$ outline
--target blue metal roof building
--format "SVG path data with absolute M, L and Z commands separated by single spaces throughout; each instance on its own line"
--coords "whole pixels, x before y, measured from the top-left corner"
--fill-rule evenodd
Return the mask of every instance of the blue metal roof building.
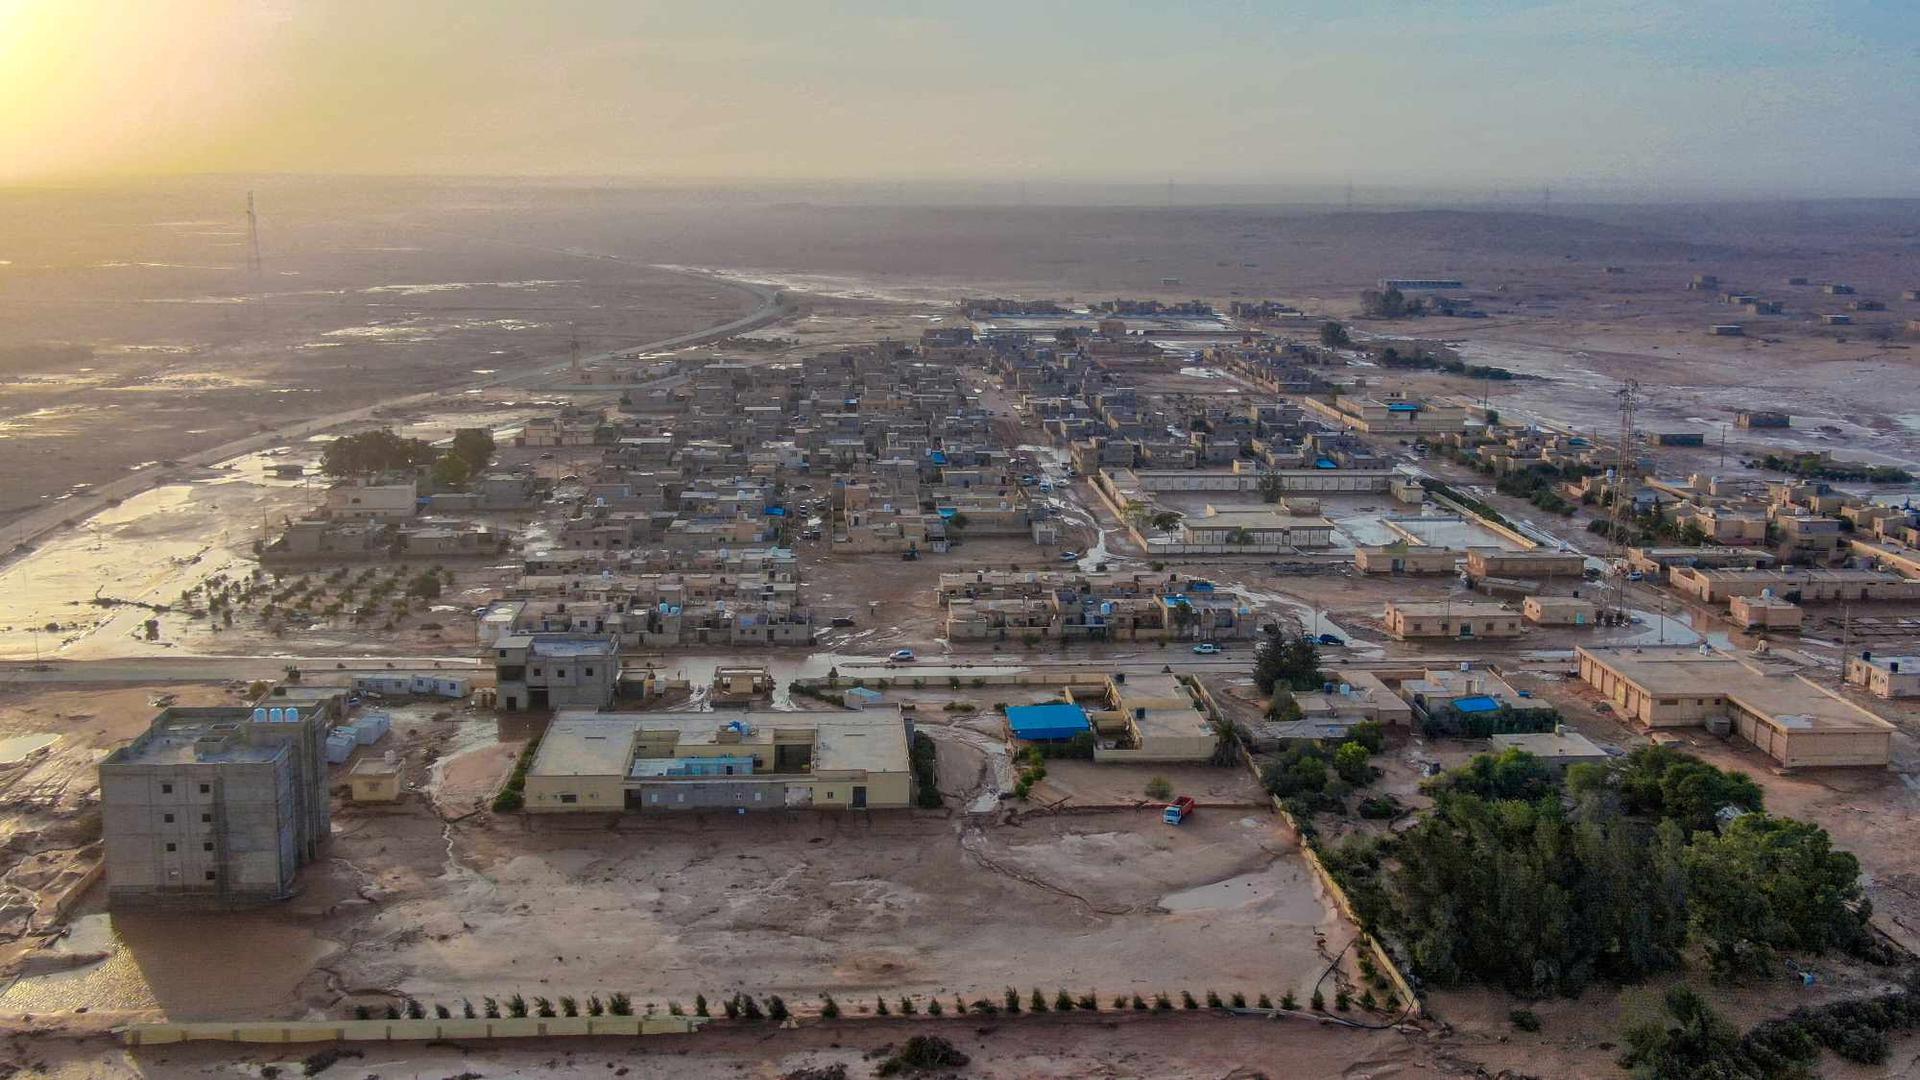
M 1012 706 L 1007 709 L 1007 718 L 1014 735 L 1024 740 L 1035 741 L 1064 740 L 1090 730 L 1091 726 L 1084 709 L 1077 704 L 1059 702 L 1039 705 Z

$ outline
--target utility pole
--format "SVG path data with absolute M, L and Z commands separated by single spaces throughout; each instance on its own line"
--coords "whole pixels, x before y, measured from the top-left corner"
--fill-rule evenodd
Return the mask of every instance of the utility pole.
M 248 271 L 257 281 L 262 269 L 259 241 L 257 217 L 254 192 L 249 191 L 247 195 L 247 207 L 246 211 L 248 226 L 249 245 L 248 262 Z
M 1608 557 L 1615 573 L 1614 606 L 1616 615 L 1624 613 L 1624 595 L 1627 578 L 1623 563 L 1624 547 L 1622 518 L 1631 500 L 1631 485 L 1630 476 L 1632 456 L 1633 420 L 1639 389 L 1638 382 L 1629 378 L 1615 394 L 1619 402 L 1621 420 L 1617 460 L 1611 492 L 1612 499 L 1609 530 Z

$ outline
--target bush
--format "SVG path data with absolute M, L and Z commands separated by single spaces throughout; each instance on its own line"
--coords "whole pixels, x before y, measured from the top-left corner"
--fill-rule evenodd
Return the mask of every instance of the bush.
M 1313 992 L 1310 999 L 1310 1007 L 1313 1011 L 1320 1012 L 1325 1012 L 1325 1001 L 1321 991 L 1316 988 Z
M 834 998 L 830 995 L 823 995 L 823 1002 L 821 1007 L 820 1014 L 823 1019 L 837 1019 L 840 1015 L 840 1009 Z
M 1351 1002 L 1349 993 L 1344 989 L 1340 989 L 1336 991 L 1335 1002 L 1335 1009 L 1342 1012 L 1349 1011 Z
M 899 1050 L 883 1061 L 876 1071 L 876 1075 L 885 1077 L 910 1073 L 961 1068 L 969 1064 L 970 1058 L 942 1037 L 927 1035 L 915 1035 Z
M 1054 1002 L 1054 1007 L 1056 1011 L 1064 1012 L 1071 1011 L 1075 1005 L 1072 997 L 1063 987 L 1057 990 Z
M 1541 1022 L 1537 1014 L 1528 1009 L 1516 1008 L 1509 1011 L 1509 1021 L 1516 1029 L 1530 1033 L 1541 1031 Z
M 928 1015 L 934 1017 L 938 1017 L 943 1014 L 944 1008 L 941 1003 L 936 997 L 929 1001 L 927 1008 Z
M 1224 1007 L 1224 1003 L 1216 991 L 1210 990 L 1206 994 L 1205 1001 L 1208 1008 L 1217 1009 Z
M 1148 780 L 1145 786 L 1145 795 L 1152 800 L 1164 802 L 1171 798 L 1173 792 L 1171 782 L 1163 776 L 1156 776 Z
M 1183 991 L 1181 995 L 1181 1007 L 1186 1010 L 1197 1010 L 1199 1007 L 1199 1003 L 1191 993 L 1190 991 Z

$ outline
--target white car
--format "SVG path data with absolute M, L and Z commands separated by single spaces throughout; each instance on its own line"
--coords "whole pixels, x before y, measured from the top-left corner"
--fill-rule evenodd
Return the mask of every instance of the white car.
M 916 655 L 913 650 L 904 648 L 895 651 L 890 654 L 888 658 L 889 662 L 911 662 L 916 659 Z
M 1192 653 L 1200 655 L 1214 655 L 1223 652 L 1217 645 L 1210 643 L 1195 644 L 1192 648 Z

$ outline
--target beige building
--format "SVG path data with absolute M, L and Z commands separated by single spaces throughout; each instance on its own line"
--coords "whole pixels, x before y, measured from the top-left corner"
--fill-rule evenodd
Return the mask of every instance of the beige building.
M 1539 625 L 1549 625 L 1592 626 L 1596 619 L 1596 606 L 1592 601 L 1577 597 L 1545 596 L 1528 596 L 1523 603 L 1522 614 L 1527 621 Z
M 323 509 L 326 517 L 336 520 L 379 521 L 401 521 L 415 516 L 418 510 L 418 489 L 416 481 L 408 481 L 403 483 L 379 484 L 348 482 L 329 488 L 324 497 Z
M 1845 667 L 1845 681 L 1880 698 L 1900 698 L 1920 696 L 1920 656 L 1876 656 L 1870 652 L 1863 652 L 1859 655 L 1847 659 Z
M 1394 396 L 1368 397 L 1341 395 L 1330 403 L 1311 397 L 1301 398 L 1306 407 L 1332 421 L 1371 434 L 1436 434 L 1460 432 L 1466 429 L 1467 411 L 1463 406 Z
M 1804 613 L 1802 608 L 1790 601 L 1766 594 L 1756 596 L 1734 596 L 1729 599 L 1729 615 L 1734 624 L 1744 630 L 1767 629 L 1771 630 L 1798 631 L 1802 625 Z
M 350 800 L 355 803 L 389 803 L 397 801 L 401 795 L 401 775 L 399 766 L 395 763 L 371 758 L 364 758 L 353 766 L 348 775 Z
M 1090 706 L 1087 713 L 1099 737 L 1117 741 L 1118 747 L 1096 749 L 1097 762 L 1198 762 L 1210 759 L 1218 742 L 1213 722 L 1188 687 L 1172 674 L 1115 673 L 1107 678 L 1102 705 Z
M 1384 617 L 1385 628 L 1395 639 L 1436 638 L 1461 639 L 1501 639 L 1518 637 L 1521 633 L 1521 615 L 1500 605 L 1477 602 L 1416 602 L 1388 601 Z
M 1651 729 L 1724 725 L 1786 767 L 1849 766 L 1885 766 L 1890 758 L 1892 724 L 1784 667 L 1688 646 L 1645 646 L 1625 649 L 1577 647 L 1580 677 L 1603 694 L 1621 714 Z
M 1405 574 L 1421 575 L 1426 574 L 1441 575 L 1455 573 L 1462 553 L 1454 549 L 1401 543 L 1386 545 L 1356 547 L 1353 566 L 1361 573 L 1372 575 Z
M 1732 596 L 1756 596 L 1766 593 L 1797 603 L 1901 601 L 1920 598 L 1920 581 L 1911 581 L 1896 574 L 1870 570 L 1826 569 L 1717 569 L 1674 566 L 1670 571 L 1670 582 L 1677 591 L 1707 604 L 1726 603 Z
M 1502 734 L 1493 734 L 1489 739 L 1492 750 L 1497 753 L 1510 749 L 1517 749 L 1541 759 L 1554 768 L 1562 771 L 1575 764 L 1591 763 L 1600 764 L 1607 762 L 1610 756 L 1604 749 L 1579 733 L 1560 728 L 1550 732 Z
M 1467 549 L 1466 569 L 1469 576 L 1476 579 L 1487 578 L 1529 579 L 1580 578 L 1586 569 L 1585 557 L 1578 553 L 1536 550 L 1528 551 L 1510 551 L 1498 548 L 1483 547 Z
M 1333 526 L 1327 518 L 1282 515 L 1266 509 L 1221 509 L 1208 505 L 1202 516 L 1185 518 L 1180 522 L 1181 542 L 1190 545 L 1326 547 L 1331 545 Z
M 906 807 L 911 798 L 907 724 L 891 709 L 861 713 L 623 713 L 563 712 L 550 725 L 527 775 L 524 793 L 529 812 L 721 810 L 796 808 L 870 809 Z

